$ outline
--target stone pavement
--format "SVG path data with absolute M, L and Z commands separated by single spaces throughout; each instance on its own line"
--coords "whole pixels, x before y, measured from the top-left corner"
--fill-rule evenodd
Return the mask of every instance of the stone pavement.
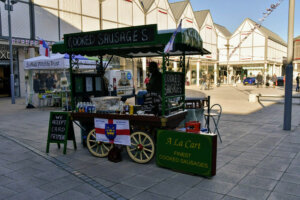
M 298 103 L 293 105 L 292 131 L 282 131 L 283 111 L 283 104 L 274 104 L 267 102 L 262 106 L 257 103 L 251 104 L 246 101 L 247 94 L 242 90 L 250 90 L 256 93 L 256 88 L 248 88 L 238 87 L 242 92 L 230 86 L 226 86 L 207 91 L 201 91 L 197 88 L 188 88 L 187 96 L 211 95 L 213 102 L 220 103 L 226 112 L 221 116 L 220 127 L 223 143 L 218 143 L 217 168 L 217 175 L 210 179 L 177 172 L 157 167 L 154 160 L 144 165 L 132 162 L 124 150 L 123 155 L 123 161 L 119 163 L 113 163 L 104 158 L 93 157 L 80 143 L 80 135 L 78 127 L 75 132 L 79 150 L 74 151 L 70 141 L 66 156 L 52 143 L 49 155 L 45 154 L 49 114 L 52 109 L 26 109 L 22 99 L 17 99 L 17 105 L 11 105 L 9 99 L 0 99 L 0 199 L 29 199 L 33 196 L 37 199 L 90 199 L 172 199 L 209 199 L 250 199 L 289 200 L 300 199 L 300 121 L 299 117 L 300 107 Z M 230 111 L 232 104 L 239 109 L 243 107 L 243 113 L 238 114 Z M 259 90 L 270 92 L 271 90 L 260 88 Z M 276 88 L 273 92 L 280 92 L 280 88 Z M 20 195 L 22 190 L 24 195 Z

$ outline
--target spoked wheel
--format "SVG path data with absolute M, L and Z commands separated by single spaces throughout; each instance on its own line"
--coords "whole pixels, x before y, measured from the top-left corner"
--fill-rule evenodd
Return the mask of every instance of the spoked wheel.
M 155 146 L 153 140 L 147 133 L 143 132 L 135 132 L 131 134 L 131 146 L 127 146 L 127 152 L 131 159 L 136 162 L 139 163 L 146 163 L 150 161 L 153 157 L 155 152 Z
M 95 129 L 94 129 L 88 134 L 87 139 L 87 145 L 88 149 L 92 155 L 99 157 L 106 157 L 108 154 L 110 150 L 113 146 L 113 144 L 101 142 L 102 141 L 96 141 L 96 136 Z

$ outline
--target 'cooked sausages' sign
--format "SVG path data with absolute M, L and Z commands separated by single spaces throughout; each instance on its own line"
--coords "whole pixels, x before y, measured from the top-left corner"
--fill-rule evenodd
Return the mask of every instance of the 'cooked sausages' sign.
M 156 32 L 156 25 L 149 25 L 147 26 L 143 26 L 124 28 L 120 29 L 106 30 L 94 32 L 88 32 L 77 34 L 68 34 L 65 36 L 67 44 L 67 48 L 78 48 L 98 46 L 116 45 L 121 44 L 131 44 L 145 42 L 149 42 L 154 41 Z

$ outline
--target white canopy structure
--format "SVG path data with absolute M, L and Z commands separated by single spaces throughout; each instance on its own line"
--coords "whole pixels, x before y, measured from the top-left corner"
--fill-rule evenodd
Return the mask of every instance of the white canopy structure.
M 62 54 L 56 53 L 58 54 L 53 54 L 49 57 L 44 56 L 40 56 L 24 60 L 24 69 L 27 70 L 43 70 L 64 69 L 68 69 L 69 67 L 69 58 L 68 54 Z M 74 57 L 79 60 L 79 66 L 77 66 L 81 69 L 95 69 L 96 67 L 96 61 L 94 60 L 90 60 L 87 58 L 79 55 Z

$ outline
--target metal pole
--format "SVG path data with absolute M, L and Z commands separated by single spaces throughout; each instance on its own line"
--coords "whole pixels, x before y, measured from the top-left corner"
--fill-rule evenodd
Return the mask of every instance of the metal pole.
M 8 11 L 8 20 L 9 36 L 9 43 L 10 59 L 10 73 L 11 71 L 10 78 L 11 95 L 11 103 L 14 104 L 15 104 L 15 100 L 14 87 L 14 81 L 13 64 L 13 58 L 12 41 L 11 24 L 11 17 L 10 13 L 12 6 L 10 3 L 10 0 L 8 0 L 7 3 L 8 7 L 7 5 Z
M 294 28 L 294 16 L 295 4 L 295 0 L 290 0 L 289 3 L 289 13 L 288 34 L 288 42 L 287 57 L 287 61 L 288 65 L 286 68 L 286 76 L 285 91 L 285 95 L 284 116 L 284 121 L 283 130 L 291 130 L 292 109 L 292 98 L 293 78 L 293 64 L 292 66 L 293 58 L 293 48 Z

